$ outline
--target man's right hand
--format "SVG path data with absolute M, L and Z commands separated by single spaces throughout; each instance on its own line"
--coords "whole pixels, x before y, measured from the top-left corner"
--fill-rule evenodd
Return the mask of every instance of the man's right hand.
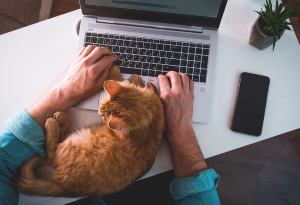
M 182 73 L 179 73 L 172 71 L 165 75 L 159 75 L 158 77 L 160 88 L 160 97 L 162 100 L 164 105 L 165 111 L 166 122 L 168 127 L 168 135 L 172 135 L 174 137 L 181 136 L 189 130 L 193 129 L 192 124 L 193 109 L 194 95 L 194 81 L 190 80 L 188 76 Z

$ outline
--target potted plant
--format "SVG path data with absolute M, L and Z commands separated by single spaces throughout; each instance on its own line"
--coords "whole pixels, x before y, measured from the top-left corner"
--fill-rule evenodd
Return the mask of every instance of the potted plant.
M 286 1 L 284 0 L 282 3 L 278 4 L 278 0 L 276 2 L 275 10 L 272 10 L 272 5 L 271 0 L 266 0 L 266 4 L 264 4 L 265 10 L 264 12 L 261 8 L 261 12 L 255 11 L 259 14 L 257 18 L 253 24 L 249 27 L 248 32 L 249 45 L 250 44 L 259 49 L 262 50 L 273 44 L 273 52 L 275 47 L 276 42 L 280 39 L 283 34 L 285 30 L 292 30 L 288 25 L 296 25 L 285 20 L 292 17 L 299 17 L 300 15 L 298 15 L 300 12 L 298 9 L 299 4 L 295 4 L 294 6 L 289 5 L 284 10 L 283 7 Z

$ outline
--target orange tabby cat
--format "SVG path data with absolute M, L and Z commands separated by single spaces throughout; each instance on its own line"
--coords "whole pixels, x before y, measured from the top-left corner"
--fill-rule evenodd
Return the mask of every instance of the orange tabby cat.
M 21 170 L 20 177 L 16 185 L 20 192 L 29 195 L 51 196 L 62 197 L 73 197 L 93 195 L 103 196 L 117 192 L 122 190 L 148 172 L 153 164 L 161 143 L 163 131 L 165 127 L 165 122 L 163 106 L 159 97 L 153 92 L 143 87 L 143 83 L 140 77 L 136 75 L 132 76 L 128 83 L 115 81 L 113 80 L 121 81 L 120 69 L 115 66 L 111 69 L 108 79 L 113 79 L 105 82 L 104 87 L 108 94 L 105 97 L 101 103 L 99 112 L 101 113 L 103 121 L 103 125 L 82 129 L 66 136 L 64 134 L 69 123 L 69 118 L 64 112 L 56 112 L 53 118 L 48 118 L 45 125 L 46 131 L 46 142 L 48 161 L 54 168 L 53 179 L 40 179 L 35 177 L 33 173 L 33 167 L 46 163 L 44 157 L 36 156 L 26 161 Z

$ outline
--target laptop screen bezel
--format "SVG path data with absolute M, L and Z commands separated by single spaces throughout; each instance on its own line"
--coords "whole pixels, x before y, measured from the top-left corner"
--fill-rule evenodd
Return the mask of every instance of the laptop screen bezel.
M 197 16 L 178 14 L 166 13 L 149 11 L 141 10 L 136 10 L 120 8 L 108 7 L 96 6 L 86 5 L 84 0 L 80 0 L 80 4 L 82 11 L 83 15 L 88 15 L 106 17 L 126 19 L 143 21 L 163 23 L 173 24 L 177 24 L 191 26 L 196 26 L 200 27 L 218 29 L 225 9 L 228 0 L 222 0 L 221 4 L 217 18 Z

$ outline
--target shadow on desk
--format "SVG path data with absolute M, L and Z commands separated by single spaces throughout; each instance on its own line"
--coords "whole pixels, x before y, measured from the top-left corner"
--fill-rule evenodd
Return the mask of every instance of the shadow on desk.
M 220 176 L 220 181 L 217 189 L 220 199 L 222 205 L 263 205 L 270 204 L 274 205 L 289 204 L 300 204 L 300 129 L 294 131 L 250 145 L 207 159 L 207 163 L 210 168 L 214 168 Z M 139 205 L 173 205 L 175 203 L 169 191 L 169 183 L 174 177 L 174 171 L 169 171 L 140 181 L 139 181 L 126 188 L 125 190 L 110 196 L 104 197 L 103 198 L 107 205 L 118 205 L 122 204 Z M 89 198 L 84 200 L 71 203 L 69 205 L 82 205 L 90 204 L 93 198 Z

